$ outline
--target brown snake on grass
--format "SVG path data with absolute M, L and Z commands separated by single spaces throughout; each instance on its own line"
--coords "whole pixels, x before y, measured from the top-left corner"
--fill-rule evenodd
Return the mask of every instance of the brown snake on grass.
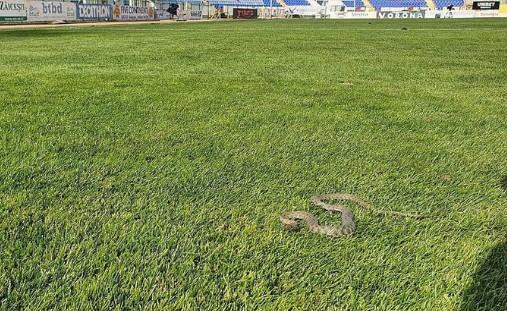
M 351 235 L 355 233 L 356 227 L 352 211 L 349 207 L 339 204 L 329 204 L 324 201 L 341 200 L 351 201 L 379 215 L 391 215 L 401 217 L 406 217 L 418 219 L 425 217 L 421 215 L 391 211 L 387 211 L 375 209 L 371 204 L 361 199 L 354 195 L 345 193 L 332 193 L 334 194 L 329 194 L 314 196 L 311 199 L 311 203 L 328 211 L 341 213 L 341 227 L 323 225 L 319 225 L 318 220 L 313 214 L 303 211 L 294 211 L 285 213 L 280 216 L 280 219 L 283 225 L 289 230 L 296 230 L 299 226 L 298 220 L 303 220 L 306 224 L 311 232 L 336 237 L 346 235 Z

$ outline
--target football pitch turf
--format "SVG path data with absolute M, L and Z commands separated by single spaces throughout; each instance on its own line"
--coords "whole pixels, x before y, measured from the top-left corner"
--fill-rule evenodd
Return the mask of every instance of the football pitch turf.
M 470 20 L 295 20 L 112 26 L 0 31 L 0 309 L 69 309 L 282 310 L 507 310 L 507 19 Z M 338 219 L 309 205 L 311 195 L 341 191 L 356 194 L 382 209 L 428 215 L 422 220 L 381 217 L 355 207 L 358 229 L 355 236 L 335 239 L 310 233 L 304 228 L 294 233 L 283 230 L 278 216 L 288 210 L 314 211 L 328 224 Z

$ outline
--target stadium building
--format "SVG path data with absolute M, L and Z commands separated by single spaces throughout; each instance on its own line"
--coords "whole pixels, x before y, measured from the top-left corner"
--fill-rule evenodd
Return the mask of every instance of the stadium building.
M 453 18 L 507 17 L 507 0 L 496 0 L 492 1 L 480 0 L 87 0 L 71 1 L 3 0 L 0 9 L 0 22 L 21 22 L 88 21 L 104 21 L 173 20 L 226 19 L 284 18 L 373 19 Z

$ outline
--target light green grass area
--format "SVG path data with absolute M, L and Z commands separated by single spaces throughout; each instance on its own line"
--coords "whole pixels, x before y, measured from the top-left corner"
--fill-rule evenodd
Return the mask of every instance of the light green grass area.
M 0 31 L 0 309 L 90 309 L 283 310 L 480 310 L 506 310 L 507 300 L 507 19 L 479 20 L 429 20 L 367 21 L 293 20 L 140 25 Z M 380 217 L 356 207 L 357 233 L 352 237 L 332 239 L 306 231 L 286 232 L 278 221 L 280 213 L 291 210 L 315 211 L 328 224 L 336 219 L 309 206 L 310 196 L 338 191 L 354 193 L 382 209 L 421 213 L 431 217 L 421 220 Z

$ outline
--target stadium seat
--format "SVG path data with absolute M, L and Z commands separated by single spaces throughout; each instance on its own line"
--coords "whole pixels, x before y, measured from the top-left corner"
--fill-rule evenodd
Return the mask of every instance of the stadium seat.
M 403 8 L 414 7 L 427 7 L 427 4 L 425 0 L 371 0 L 371 4 L 378 10 L 379 10 L 384 7 L 394 7 L 398 8 L 399 7 Z M 454 0 L 445 0 L 448 1 L 456 1 Z
M 264 6 L 264 4 L 263 0 L 209 0 L 210 5 L 229 6 L 233 6 L 237 7 L 240 6 L 253 7 L 260 6 Z
M 286 0 L 285 2 L 287 6 L 310 6 L 310 3 L 305 0 Z
M 434 0 L 435 6 L 439 9 L 445 8 L 451 5 L 452 5 L 455 7 L 460 7 L 465 6 L 464 0 Z
M 281 5 L 275 0 L 272 1 L 272 6 L 275 7 L 281 7 Z M 263 2 L 264 6 L 269 7 L 270 5 L 270 0 L 263 0 Z
M 343 0 L 343 4 L 347 7 L 352 8 L 356 8 L 365 7 L 365 5 L 362 0 L 355 0 L 357 1 L 351 0 Z

